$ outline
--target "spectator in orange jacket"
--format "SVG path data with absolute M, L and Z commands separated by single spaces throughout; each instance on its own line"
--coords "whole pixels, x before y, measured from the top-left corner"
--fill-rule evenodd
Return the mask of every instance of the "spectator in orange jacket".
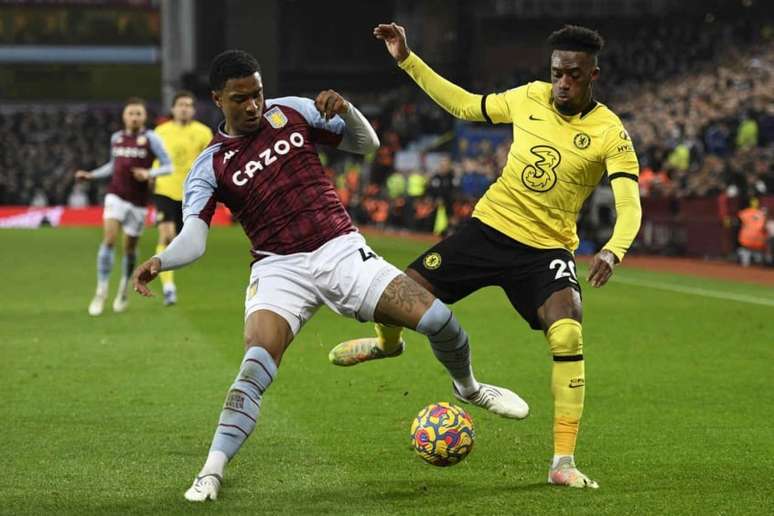
M 748 208 L 741 210 L 738 214 L 741 224 L 738 240 L 740 246 L 739 251 L 738 250 L 741 264 L 746 267 L 753 261 L 758 264 L 763 262 L 763 256 L 767 246 L 766 220 L 767 218 L 765 210 L 760 208 L 758 200 L 753 197 Z

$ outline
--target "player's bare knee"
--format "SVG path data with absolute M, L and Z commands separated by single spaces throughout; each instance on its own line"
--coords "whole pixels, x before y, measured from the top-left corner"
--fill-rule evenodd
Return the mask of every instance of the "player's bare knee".
M 246 334 L 244 343 L 246 352 L 252 348 L 261 348 L 267 352 L 272 358 L 275 364 L 279 366 L 286 347 L 284 344 L 276 343 L 278 342 L 264 341 L 255 337 L 248 337 Z
M 582 324 L 582 304 L 579 293 L 570 287 L 553 293 L 549 297 L 538 310 L 538 316 L 545 332 L 557 321 L 563 319 L 572 319 Z
M 436 297 L 440 297 L 436 293 L 432 284 L 418 272 L 410 267 L 405 270 L 406 277 L 407 276 L 416 283 L 423 288 L 432 294 Z
M 253 347 L 260 347 L 266 350 L 270 355 L 278 366 L 285 350 L 292 340 L 293 334 L 287 321 L 272 312 L 265 310 L 260 310 L 250 315 L 245 325 L 244 339 L 245 351 Z

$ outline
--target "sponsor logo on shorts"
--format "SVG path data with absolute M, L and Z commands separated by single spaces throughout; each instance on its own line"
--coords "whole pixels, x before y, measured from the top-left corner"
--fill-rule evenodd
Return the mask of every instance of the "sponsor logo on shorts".
M 576 134 L 573 140 L 574 145 L 578 148 L 582 150 L 588 148 L 591 142 L 591 137 L 585 133 L 581 132 Z
M 442 262 L 441 254 L 434 252 L 425 256 L 423 260 L 423 264 L 426 269 L 431 270 L 435 270 L 439 268 Z
M 570 380 L 569 387 L 572 388 L 576 388 L 583 387 L 585 384 L 585 379 L 583 378 L 571 378 Z
M 271 126 L 275 129 L 279 129 L 283 127 L 287 124 L 288 120 L 284 113 L 276 106 L 265 113 L 264 117 L 268 120 Z

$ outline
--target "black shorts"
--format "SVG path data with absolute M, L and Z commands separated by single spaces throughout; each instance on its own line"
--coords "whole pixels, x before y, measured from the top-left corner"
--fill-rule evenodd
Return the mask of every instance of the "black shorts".
M 444 302 L 451 304 L 486 286 L 499 286 L 504 290 L 512 305 L 533 329 L 542 329 L 537 314 L 538 309 L 552 293 L 569 287 L 581 292 L 576 275 L 575 262 L 572 253 L 564 249 L 537 249 L 516 241 L 474 218 L 456 232 L 427 251 L 408 266 L 423 276 L 433 287 L 437 296 Z
M 176 229 L 176 233 L 179 234 L 182 228 L 183 223 L 182 216 L 182 201 L 176 201 L 166 196 L 155 194 L 153 196 L 153 201 L 156 208 L 156 214 L 155 221 L 156 225 L 163 222 L 167 222 L 171 221 L 175 223 Z

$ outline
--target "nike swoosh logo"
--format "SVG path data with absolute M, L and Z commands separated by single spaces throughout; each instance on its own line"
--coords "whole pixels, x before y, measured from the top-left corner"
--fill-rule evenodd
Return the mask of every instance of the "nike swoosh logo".
M 529 118 L 529 120 L 538 121 L 544 121 L 543 119 L 537 118 L 533 115 L 530 115 Z

